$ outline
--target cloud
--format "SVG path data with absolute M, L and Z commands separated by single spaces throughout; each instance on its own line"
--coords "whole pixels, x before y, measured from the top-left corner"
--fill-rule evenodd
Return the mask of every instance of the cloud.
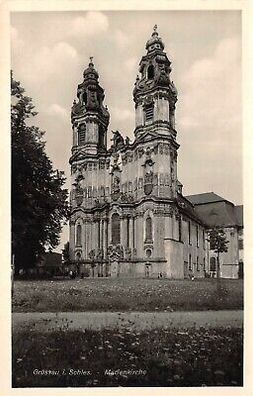
M 113 38 L 117 45 L 119 49 L 124 49 L 129 45 L 130 41 L 129 36 L 128 36 L 120 30 L 118 29 L 114 32 L 113 37 Z
M 79 37 L 82 39 L 88 36 L 96 35 L 107 31 L 109 24 L 107 16 L 101 12 L 96 12 L 90 11 L 83 17 L 77 17 L 73 19 L 70 23 L 70 28 L 66 30 L 66 36 L 72 36 Z
M 183 158 L 183 164 L 179 161 L 179 174 L 183 184 L 191 188 L 186 193 L 194 193 L 203 191 L 214 190 L 227 197 L 234 192 L 240 197 L 241 191 L 242 146 L 241 103 L 241 53 L 240 40 L 233 38 L 220 40 L 211 56 L 196 60 L 178 82 L 179 99 L 177 107 L 176 121 L 180 144 L 180 158 Z
M 236 138 L 237 142 L 241 129 L 241 90 L 240 45 L 240 41 L 236 39 L 231 38 L 222 40 L 216 48 L 212 56 L 197 60 L 193 64 L 185 74 L 180 82 L 183 88 L 183 94 L 180 98 L 180 111 L 182 111 L 182 117 L 177 117 L 179 126 L 184 129 L 186 134 L 192 138 L 192 132 L 200 141 L 212 138 L 212 147 L 220 146 L 222 150 L 222 144 L 226 144 L 227 139 Z
M 18 54 L 20 54 L 20 51 L 22 51 L 24 46 L 24 42 L 23 39 L 20 38 L 20 35 L 16 27 L 11 26 L 11 45 L 13 50 Z
M 128 109 L 117 107 L 112 107 L 111 110 L 112 117 L 117 120 L 119 120 L 124 121 L 132 118 L 133 116 L 133 112 Z
M 19 70 L 20 77 L 30 88 L 35 82 L 42 83 L 51 77 L 57 78 L 63 71 L 70 72 L 74 70 L 79 66 L 78 45 L 78 39 L 86 46 L 88 39 L 92 36 L 98 35 L 107 31 L 109 24 L 107 16 L 101 12 L 97 12 L 89 11 L 84 16 L 72 17 L 65 20 L 63 25 L 58 19 L 54 24 L 49 23 L 46 35 L 48 39 L 46 45 L 36 46 L 34 41 L 32 41 L 32 46 L 25 45 L 19 36 L 18 31 L 14 26 L 12 29 L 12 42 L 13 64 L 15 69 Z M 44 42 L 38 38 L 37 43 Z M 82 58 L 85 56 L 82 50 Z M 22 58 L 20 55 L 22 50 Z
M 57 116 L 65 121 L 69 118 L 69 114 L 65 108 L 60 105 L 56 103 L 52 104 L 51 104 L 47 111 L 49 115 L 53 116 Z
M 132 72 L 132 71 L 136 70 L 136 74 L 138 70 L 138 59 L 135 57 L 130 57 L 132 58 L 128 58 L 125 62 L 125 67 L 128 71 Z
M 51 76 L 56 77 L 65 70 L 67 72 L 74 68 L 78 63 L 78 56 L 77 52 L 74 47 L 69 44 L 65 42 L 61 41 L 51 47 L 45 46 L 42 47 L 31 57 L 30 62 L 25 62 L 23 67 L 21 62 L 19 69 L 25 80 L 34 83 L 36 82 L 40 84 L 46 80 Z

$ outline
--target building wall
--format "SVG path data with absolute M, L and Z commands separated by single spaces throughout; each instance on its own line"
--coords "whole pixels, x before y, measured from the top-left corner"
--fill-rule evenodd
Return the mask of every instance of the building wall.
M 239 251 L 241 256 L 242 254 L 239 249 L 239 235 L 237 227 L 224 227 L 223 229 L 226 235 L 226 239 L 228 242 L 227 246 L 228 250 L 227 252 L 220 253 L 220 276 L 223 278 L 232 278 L 237 279 L 239 276 Z M 217 253 L 210 249 L 210 244 L 209 247 L 209 270 L 212 276 L 217 276 L 217 272 L 212 270 L 210 266 L 211 260 L 213 257 L 217 260 Z

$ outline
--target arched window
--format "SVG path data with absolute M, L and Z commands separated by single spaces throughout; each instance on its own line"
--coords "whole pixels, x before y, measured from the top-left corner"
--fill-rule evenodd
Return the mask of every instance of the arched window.
M 112 216 L 111 221 L 111 230 L 112 244 L 115 245 L 120 244 L 120 216 L 116 213 L 115 212 Z
M 146 219 L 146 241 L 151 241 L 153 240 L 152 231 L 152 220 L 150 216 L 149 215 Z
M 189 259 L 188 266 L 190 272 L 192 269 L 192 257 L 190 253 L 189 255 Z
M 147 78 L 149 79 L 153 79 L 154 77 L 154 67 L 153 65 L 149 65 L 147 71 Z
M 81 246 L 82 233 L 82 229 L 80 224 L 78 224 L 76 230 L 76 244 L 77 246 Z
M 83 105 L 86 105 L 87 103 L 87 95 L 86 91 L 84 91 L 82 97 L 83 101 Z
M 200 271 L 199 258 L 197 255 L 197 271 Z
M 215 257 L 211 257 L 210 260 L 210 271 L 214 272 L 215 270 L 216 272 L 216 258 Z

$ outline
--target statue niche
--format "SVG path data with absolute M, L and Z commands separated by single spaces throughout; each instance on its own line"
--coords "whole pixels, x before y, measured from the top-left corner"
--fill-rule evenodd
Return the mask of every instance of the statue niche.
M 84 178 L 82 174 L 81 168 L 79 166 L 77 169 L 77 175 L 75 179 L 75 183 L 72 184 L 75 186 L 75 197 L 76 203 L 79 207 L 83 202 L 84 196 L 84 190 L 81 185 L 81 183 Z
M 146 159 L 144 165 L 144 193 L 147 195 L 151 194 L 151 193 L 153 189 L 153 180 L 154 170 L 153 172 L 154 163 L 151 157 L 152 151 L 148 146 L 145 153 L 146 155 Z
M 111 166 L 111 196 L 113 201 L 115 201 L 119 199 L 120 197 L 120 192 L 121 176 L 120 178 L 121 171 L 119 165 L 120 165 L 118 161 L 119 159 L 119 155 L 118 153 L 114 153 L 113 158 L 113 162 Z

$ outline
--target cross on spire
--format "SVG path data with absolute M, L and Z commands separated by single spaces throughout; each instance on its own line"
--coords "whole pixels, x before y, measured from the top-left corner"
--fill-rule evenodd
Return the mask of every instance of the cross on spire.
M 157 28 L 157 24 L 155 24 L 153 28 L 154 32 L 156 32 L 158 27 Z
M 95 57 L 91 56 L 90 57 L 90 62 L 93 63 L 93 58 Z

